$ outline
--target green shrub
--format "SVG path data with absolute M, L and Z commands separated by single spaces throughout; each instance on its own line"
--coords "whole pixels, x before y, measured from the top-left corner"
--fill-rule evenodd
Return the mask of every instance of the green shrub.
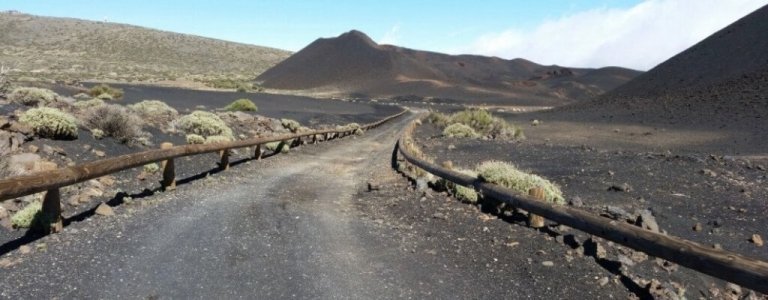
M 492 138 L 497 139 L 497 138 L 506 139 L 525 139 L 522 129 L 509 123 L 502 119 L 494 117 L 493 122 L 490 129 L 487 134 Z
M 209 136 L 205 138 L 205 144 L 212 144 L 217 143 L 230 142 L 232 141 L 232 137 L 225 136 L 219 135 L 215 135 L 213 136 Z
M 276 142 L 265 143 L 265 148 L 271 151 L 279 153 L 286 152 L 290 151 L 290 145 L 289 147 L 290 142 L 288 141 L 284 142 L 282 147 L 278 150 L 278 146 L 282 143 L 279 141 L 274 141 Z
M 473 128 L 463 124 L 459 123 L 455 123 L 448 126 L 443 130 L 442 134 L 447 137 L 470 138 L 474 138 L 479 137 L 477 133 Z
M 103 93 L 96 96 L 95 95 L 96 99 L 111 101 L 109 100 L 114 100 L 114 98 L 111 94 L 105 93 Z
M 229 79 L 212 79 L 214 80 L 209 80 L 204 83 L 209 86 L 214 88 L 225 89 L 234 89 L 240 92 L 244 92 L 252 89 L 253 87 L 252 83 L 241 80 Z
M 559 187 L 548 180 L 537 175 L 529 174 L 519 170 L 513 165 L 505 162 L 497 161 L 487 161 L 482 163 L 476 168 L 479 178 L 485 181 L 511 189 L 527 196 L 531 188 L 540 187 L 544 189 L 546 201 L 558 204 L 564 204 L 565 202 L 561 191 Z
M 105 104 L 103 100 L 96 98 L 93 99 L 81 101 L 77 101 L 73 103 L 73 106 L 78 109 L 85 109 L 93 107 L 101 106 Z
M 494 122 L 494 118 L 488 110 L 484 109 L 475 108 L 472 108 L 457 112 L 451 115 L 450 120 L 451 123 L 460 123 L 472 127 L 475 131 L 483 133 L 487 133 L 491 127 Z
M 18 228 L 27 228 L 31 227 L 34 220 L 40 217 L 37 215 L 41 214 L 42 206 L 42 202 L 36 201 L 29 204 L 11 217 L 11 223 L 13 227 Z
M 432 124 L 434 124 L 438 126 L 447 126 L 450 122 L 451 121 L 450 117 L 442 113 L 436 112 L 431 112 L 427 118 L 427 121 Z
M 145 120 L 155 123 L 167 123 L 174 119 L 178 116 L 178 111 L 160 100 L 145 100 L 129 106 L 129 107 Z
M 292 132 L 296 133 L 301 126 L 301 124 L 300 123 L 294 120 L 290 119 L 281 119 L 281 123 L 284 128 L 287 129 Z
M 225 110 L 232 111 L 257 111 L 258 109 L 257 107 L 251 100 L 247 99 L 238 99 L 231 103 L 225 107 Z
M 190 134 L 186 135 L 186 140 L 187 144 L 204 144 L 206 140 L 204 137 L 196 134 Z
M 102 99 L 109 100 L 122 98 L 123 94 L 123 90 L 118 88 L 113 88 L 106 84 L 99 84 L 89 89 L 88 94 L 93 97 L 98 97 L 96 98 Z M 108 99 L 102 98 L 103 97 L 108 97 L 105 95 L 109 95 Z
M 93 137 L 94 138 L 98 140 L 98 139 L 102 139 L 105 135 L 104 131 L 100 129 L 96 128 L 92 129 L 91 128 L 91 133 Z
M 233 133 L 223 120 L 213 113 L 202 111 L 195 111 L 178 119 L 177 123 L 177 127 L 188 134 L 196 134 L 204 137 L 218 135 L 232 137 Z
M 448 186 L 450 190 L 456 198 L 462 201 L 469 203 L 476 203 L 479 197 L 478 193 L 475 191 L 473 187 L 466 187 L 453 183 L 449 183 Z M 477 173 L 471 170 L 460 169 L 456 169 L 457 172 L 474 177 L 478 177 Z
M 38 136 L 46 138 L 57 139 L 77 139 L 77 120 L 71 115 L 54 108 L 41 107 L 31 109 L 22 114 L 19 121 L 31 127 Z
M 150 174 L 158 172 L 160 170 L 160 166 L 156 163 L 151 163 L 143 166 L 143 171 L 146 173 L 150 173 Z
M 111 104 L 93 107 L 89 109 L 84 119 L 84 125 L 92 130 L 97 129 L 103 131 L 103 136 L 107 136 L 112 137 L 122 143 L 135 143 L 140 142 L 140 138 L 147 136 L 148 134 L 142 131 L 142 127 L 143 121 L 135 114 L 120 105 Z
M 8 100 L 12 102 L 28 106 L 32 106 L 45 105 L 58 100 L 60 96 L 53 91 L 46 89 L 30 87 L 20 87 L 13 90 L 8 96 Z

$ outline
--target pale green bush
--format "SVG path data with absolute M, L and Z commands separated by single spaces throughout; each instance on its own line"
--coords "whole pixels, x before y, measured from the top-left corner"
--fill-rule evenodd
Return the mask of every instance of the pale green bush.
M 114 100 L 114 96 L 110 94 L 106 93 L 103 93 L 96 96 L 95 97 L 96 99 L 105 100 Z
M 265 148 L 271 151 L 279 153 L 286 152 L 290 150 L 289 142 L 287 141 L 284 143 L 282 147 L 278 150 L 278 148 L 281 143 L 280 141 L 274 141 L 276 142 L 265 143 Z
M 213 136 L 209 136 L 205 138 L 205 144 L 212 144 L 217 143 L 230 142 L 232 141 L 232 137 L 225 136 L 219 135 L 215 135 Z
M 87 109 L 93 107 L 101 106 L 105 104 L 103 100 L 96 98 L 93 99 L 80 101 L 73 102 L 73 106 L 78 109 Z
M 51 90 L 39 88 L 29 87 L 20 87 L 13 90 L 8 96 L 8 100 L 12 102 L 28 106 L 32 106 L 45 105 L 58 100 L 60 96 Z
M 451 137 L 466 138 L 474 138 L 479 137 L 477 133 L 473 128 L 463 124 L 459 123 L 455 123 L 448 126 L 442 132 L 443 136 Z
M 92 96 L 100 99 L 109 100 L 122 98 L 123 94 L 123 90 L 118 88 L 113 88 L 106 84 L 99 84 L 89 89 L 88 94 Z
M 460 123 L 472 127 L 476 131 L 482 133 L 486 133 L 490 130 L 493 123 L 494 123 L 494 119 L 490 112 L 485 109 L 471 108 L 452 114 L 450 118 L 450 123 Z
M 287 129 L 292 132 L 296 133 L 301 126 L 301 124 L 299 122 L 291 119 L 281 119 L 281 123 L 284 128 Z
M 438 126 L 447 126 L 450 122 L 451 121 L 450 117 L 442 113 L 436 112 L 431 112 L 427 118 L 427 121 L 432 124 L 434 124 Z
M 104 131 L 100 129 L 96 128 L 92 129 L 91 128 L 91 133 L 93 137 L 94 138 L 98 140 L 98 139 L 102 139 L 105 135 Z
M 204 137 L 196 134 L 190 134 L 186 135 L 186 140 L 187 144 L 204 144 L 206 140 Z
M 475 191 L 473 187 L 466 187 L 458 184 L 450 183 L 449 186 L 451 191 L 456 198 L 462 201 L 470 203 L 476 203 L 479 197 L 478 193 Z M 456 169 L 455 171 L 474 177 L 478 176 L 477 172 L 470 170 L 460 169 Z
M 72 115 L 53 108 L 42 107 L 31 109 L 22 114 L 19 121 L 31 127 L 38 136 L 46 138 L 57 139 L 77 139 L 77 120 Z
M 257 111 L 258 109 L 257 107 L 251 100 L 247 99 L 238 99 L 231 103 L 225 107 L 225 110 L 232 111 Z
M 29 204 L 25 207 L 14 214 L 11 218 L 11 223 L 13 227 L 18 228 L 28 228 L 32 226 L 33 222 L 38 215 L 41 214 L 42 206 L 42 202 L 36 201 Z
M 196 111 L 184 116 L 177 120 L 177 127 L 188 134 L 196 134 L 205 137 L 218 135 L 222 136 L 233 137 L 233 133 L 223 120 L 213 113 L 202 111 Z
M 143 166 L 143 171 L 146 173 L 150 173 L 150 174 L 158 172 L 160 170 L 160 166 L 156 163 L 151 163 Z
M 557 204 L 564 204 L 565 202 L 561 191 L 558 186 L 546 179 L 537 175 L 526 173 L 518 169 L 513 165 L 505 162 L 497 161 L 486 161 L 477 166 L 478 177 L 484 181 L 506 187 L 524 195 L 528 195 L 530 189 L 538 187 L 543 188 L 545 193 L 545 200 Z
M 162 124 L 166 124 L 175 119 L 178 115 L 178 111 L 160 100 L 145 100 L 129 106 L 129 107 L 145 120 L 153 123 Z

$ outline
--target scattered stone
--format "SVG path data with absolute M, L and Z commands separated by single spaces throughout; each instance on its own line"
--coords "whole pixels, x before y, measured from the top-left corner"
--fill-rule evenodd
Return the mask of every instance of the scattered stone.
M 598 285 L 602 287 L 603 286 L 607 285 L 609 282 L 609 278 L 607 277 L 602 277 L 602 278 L 598 280 Z
M 29 152 L 33 153 L 37 153 L 39 151 L 39 147 L 34 145 L 30 145 L 27 147 Z
M 721 250 L 723 249 L 721 244 L 717 243 L 716 242 L 713 246 L 714 249 Z
M 31 251 L 32 250 L 30 246 L 24 245 L 19 247 L 19 252 L 22 254 L 29 254 Z
M 13 265 L 14 263 L 11 259 L 7 258 L 2 258 L 4 259 L 0 259 L 0 268 L 7 268 Z
M 623 220 L 632 219 L 630 214 L 625 210 L 622 208 L 615 206 L 605 206 L 603 212 L 602 216 L 603 215 L 615 220 Z
M 104 216 L 114 216 L 115 214 L 113 210 L 110 206 L 105 203 L 101 203 L 96 209 L 95 212 L 96 214 Z
M 712 225 L 714 228 L 718 228 L 722 227 L 724 223 L 723 222 L 721 219 L 716 219 L 709 222 L 708 221 L 708 225 Z
M 550 267 L 554 266 L 554 263 L 551 261 L 543 261 L 542 264 L 543 266 Z
M 655 261 L 657 266 L 670 273 L 674 272 L 678 269 L 678 265 L 663 259 L 658 258 L 657 257 Z
M 717 177 L 717 173 L 709 169 L 705 169 L 707 168 L 700 170 L 700 173 L 710 177 Z
M 697 222 L 693 227 L 692 229 L 695 231 L 699 232 L 702 231 L 702 226 L 701 224 Z
M 0 206 L 0 219 L 3 219 L 9 217 L 9 213 L 5 207 L 4 206 Z
M 0 227 L 2 227 L 8 229 L 12 229 L 13 227 L 12 223 L 10 218 L 2 218 L 4 219 L 0 219 Z
M 115 184 L 115 180 L 114 177 L 110 176 L 105 176 L 98 179 L 98 182 L 105 186 L 111 186 Z
M 505 246 L 511 248 L 519 245 L 521 243 L 517 242 L 509 242 L 504 244 Z
M 727 293 L 735 297 L 737 300 L 742 293 L 742 290 L 740 286 L 732 283 L 728 282 L 725 289 Z
M 644 210 L 640 212 L 640 213 L 635 223 L 640 227 L 655 232 L 660 232 L 659 226 L 655 218 L 650 210 Z
M 631 258 L 626 256 L 627 255 L 619 254 L 618 257 L 618 261 L 623 265 L 628 266 L 630 267 L 635 265 L 635 263 Z
M 615 184 L 613 185 L 608 188 L 608 191 L 621 192 L 628 192 L 632 191 L 632 187 L 627 183 L 622 183 L 624 184 L 617 185 Z
M 374 191 L 380 190 L 380 185 L 377 183 L 370 181 L 368 181 L 367 184 L 368 190 L 369 192 Z
M 92 152 L 98 157 L 105 157 L 106 155 L 107 154 L 103 151 L 99 150 L 93 150 Z
M 432 217 L 436 219 L 441 219 L 445 220 L 448 219 L 446 215 L 442 213 L 438 212 L 434 213 Z
M 569 200 L 569 205 L 573 206 L 574 207 L 583 207 L 584 205 L 584 203 L 581 197 L 577 196 L 575 196 Z
M 426 190 L 428 187 L 428 182 L 426 178 L 418 178 L 416 181 L 416 186 L 417 190 L 422 191 Z
M 753 234 L 750 239 L 750 241 L 756 245 L 756 246 L 761 247 L 764 245 L 764 242 L 760 235 L 756 234 Z

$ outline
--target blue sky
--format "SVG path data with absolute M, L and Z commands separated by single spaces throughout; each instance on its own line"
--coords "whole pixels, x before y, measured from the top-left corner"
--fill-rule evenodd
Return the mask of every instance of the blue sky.
M 523 57 L 540 63 L 596 67 L 608 65 L 621 65 L 639 69 L 647 69 L 768 2 L 764 0 L 624 0 L 454 1 L 415 0 L 363 1 L 340 0 L 290 1 L 207 1 L 197 0 L 175 1 L 31 0 L 2 0 L 0 10 L 15 10 L 38 15 L 69 17 L 125 23 L 246 43 L 297 51 L 317 38 L 335 36 L 352 29 L 362 30 L 378 42 L 395 44 L 411 48 L 451 53 L 470 53 L 508 58 Z M 650 22 L 670 23 L 660 17 L 680 19 L 700 19 L 686 22 L 673 21 L 674 30 L 655 29 L 659 32 L 639 30 Z M 641 47 L 649 51 L 630 51 L 631 58 L 601 53 L 600 48 L 622 53 L 625 47 L 638 47 L 632 40 L 633 36 L 645 39 L 640 41 Z M 657 46 L 673 40 L 673 46 Z M 663 40 L 657 40 L 661 33 Z

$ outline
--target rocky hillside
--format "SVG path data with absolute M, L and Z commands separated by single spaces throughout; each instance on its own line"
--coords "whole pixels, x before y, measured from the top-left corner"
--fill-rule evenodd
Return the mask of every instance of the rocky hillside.
M 228 77 L 241 76 L 252 78 L 289 56 L 289 52 L 277 49 L 231 42 L 196 36 L 162 31 L 128 25 L 105 22 L 98 22 L 66 18 L 43 17 L 13 12 L 1 12 L 0 20 L 0 63 L 14 67 L 18 74 L 34 77 L 81 79 L 85 78 L 120 79 L 172 78 L 195 75 Z
M 352 94 L 371 96 L 393 96 L 412 95 L 459 99 L 480 103 L 541 105 L 558 105 L 599 95 L 637 76 L 640 72 L 616 67 L 597 69 L 581 69 L 556 66 L 544 66 L 522 59 L 507 60 L 498 58 L 469 55 L 452 55 L 416 50 L 388 45 L 379 45 L 363 33 L 354 30 L 333 38 L 321 38 L 259 76 L 256 81 L 268 88 L 291 90 L 307 90 L 321 93 Z
M 742 131 L 755 129 L 761 131 L 768 128 L 768 33 L 768 6 L 765 6 L 739 20 L 615 90 L 593 101 L 574 105 L 568 109 L 592 114 L 634 122 L 665 123 L 684 125 L 702 128 L 731 129 Z

